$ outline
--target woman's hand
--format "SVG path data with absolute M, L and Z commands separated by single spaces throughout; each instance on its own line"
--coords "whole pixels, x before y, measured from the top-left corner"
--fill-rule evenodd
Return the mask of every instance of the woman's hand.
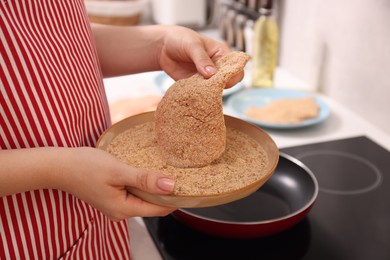
M 83 200 L 99 210 L 113 220 L 120 220 L 136 216 L 163 216 L 168 214 L 175 210 L 174 208 L 162 207 L 142 200 L 127 192 L 126 187 L 133 187 L 148 192 L 158 194 L 169 194 L 173 191 L 174 185 L 173 180 L 162 174 L 142 169 L 132 167 L 121 162 L 106 152 L 93 148 L 72 148 L 72 153 L 66 152 L 64 160 L 72 163 L 63 165 L 61 171 L 69 174 L 63 178 L 59 188 L 65 190 Z
M 217 70 L 214 63 L 230 51 L 229 47 L 224 42 L 220 42 L 199 34 L 194 31 L 184 27 L 176 26 L 165 26 L 160 30 L 165 30 L 165 37 L 160 52 L 158 60 L 162 69 L 168 73 L 175 80 L 186 78 L 198 72 L 206 78 L 208 78 L 215 74 Z M 242 80 L 244 73 L 242 72 L 231 79 L 226 87 L 230 87 Z
M 0 196 L 4 196 L 36 189 L 57 189 L 65 191 L 83 200 L 103 213 L 113 220 L 120 220 L 135 216 L 164 216 L 176 209 L 151 204 L 140 199 L 127 192 L 126 187 L 132 187 L 156 194 L 170 194 L 174 187 L 173 181 L 163 174 L 132 167 L 121 162 L 106 152 L 95 148 L 64 148 L 40 148 L 5 150 L 0 150 Z

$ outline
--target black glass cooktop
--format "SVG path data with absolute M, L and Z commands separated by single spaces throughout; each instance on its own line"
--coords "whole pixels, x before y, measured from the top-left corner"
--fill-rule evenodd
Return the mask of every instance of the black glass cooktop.
M 352 138 L 281 149 L 281 151 L 293 156 L 301 161 L 313 171 L 319 183 L 320 190 L 317 200 L 307 217 L 291 229 L 273 236 L 251 239 L 228 239 L 209 236 L 191 229 L 177 221 L 170 215 L 166 217 L 144 218 L 145 224 L 163 259 L 167 260 L 214 259 L 329 259 L 357 260 L 362 259 L 390 260 L 390 152 L 366 137 L 362 136 Z

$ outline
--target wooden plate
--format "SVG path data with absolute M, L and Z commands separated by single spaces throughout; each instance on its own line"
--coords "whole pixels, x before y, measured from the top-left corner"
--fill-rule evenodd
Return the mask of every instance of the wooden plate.
M 180 208 L 194 208 L 214 206 L 224 204 L 241 199 L 253 193 L 269 179 L 275 170 L 279 159 L 279 151 L 275 143 L 269 135 L 259 127 L 240 119 L 225 115 L 225 123 L 227 127 L 236 129 L 250 136 L 262 146 L 268 157 L 268 164 L 263 169 L 264 173 L 263 177 L 247 186 L 239 189 L 213 195 L 206 195 L 202 196 L 196 195 L 188 195 L 184 196 L 152 194 L 130 187 L 128 189 L 131 193 L 146 201 L 156 204 L 166 206 Z M 148 112 L 127 118 L 113 125 L 104 132 L 97 142 L 97 149 L 107 150 L 108 146 L 117 135 L 137 125 L 152 121 L 154 121 L 154 112 Z

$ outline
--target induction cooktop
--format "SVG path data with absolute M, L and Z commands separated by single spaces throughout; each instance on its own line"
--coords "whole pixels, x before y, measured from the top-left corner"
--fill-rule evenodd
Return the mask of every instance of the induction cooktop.
M 167 260 L 214 259 L 329 259 L 357 260 L 362 259 L 389 260 L 390 254 L 390 152 L 365 136 L 349 138 L 281 149 L 281 151 L 296 158 L 305 164 L 314 174 L 319 182 L 320 190 L 317 200 L 307 217 L 302 221 L 288 230 L 272 236 L 252 239 L 229 239 L 210 236 L 193 230 L 179 222 L 171 216 L 144 218 L 145 224 L 163 259 Z

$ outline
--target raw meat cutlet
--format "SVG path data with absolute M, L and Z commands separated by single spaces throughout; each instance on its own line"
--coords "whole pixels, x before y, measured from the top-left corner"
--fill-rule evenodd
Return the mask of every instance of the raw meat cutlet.
M 204 79 L 203 76 L 198 73 L 186 79 L 179 80 L 170 87 L 158 105 L 155 113 L 156 131 L 158 144 L 162 152 L 163 158 L 169 165 L 182 168 L 206 166 L 221 156 L 225 149 L 226 139 L 226 129 L 223 115 L 222 98 L 222 93 L 226 84 L 233 76 L 242 71 L 249 59 L 248 55 L 242 52 L 231 52 L 216 62 L 218 72 L 208 79 Z

